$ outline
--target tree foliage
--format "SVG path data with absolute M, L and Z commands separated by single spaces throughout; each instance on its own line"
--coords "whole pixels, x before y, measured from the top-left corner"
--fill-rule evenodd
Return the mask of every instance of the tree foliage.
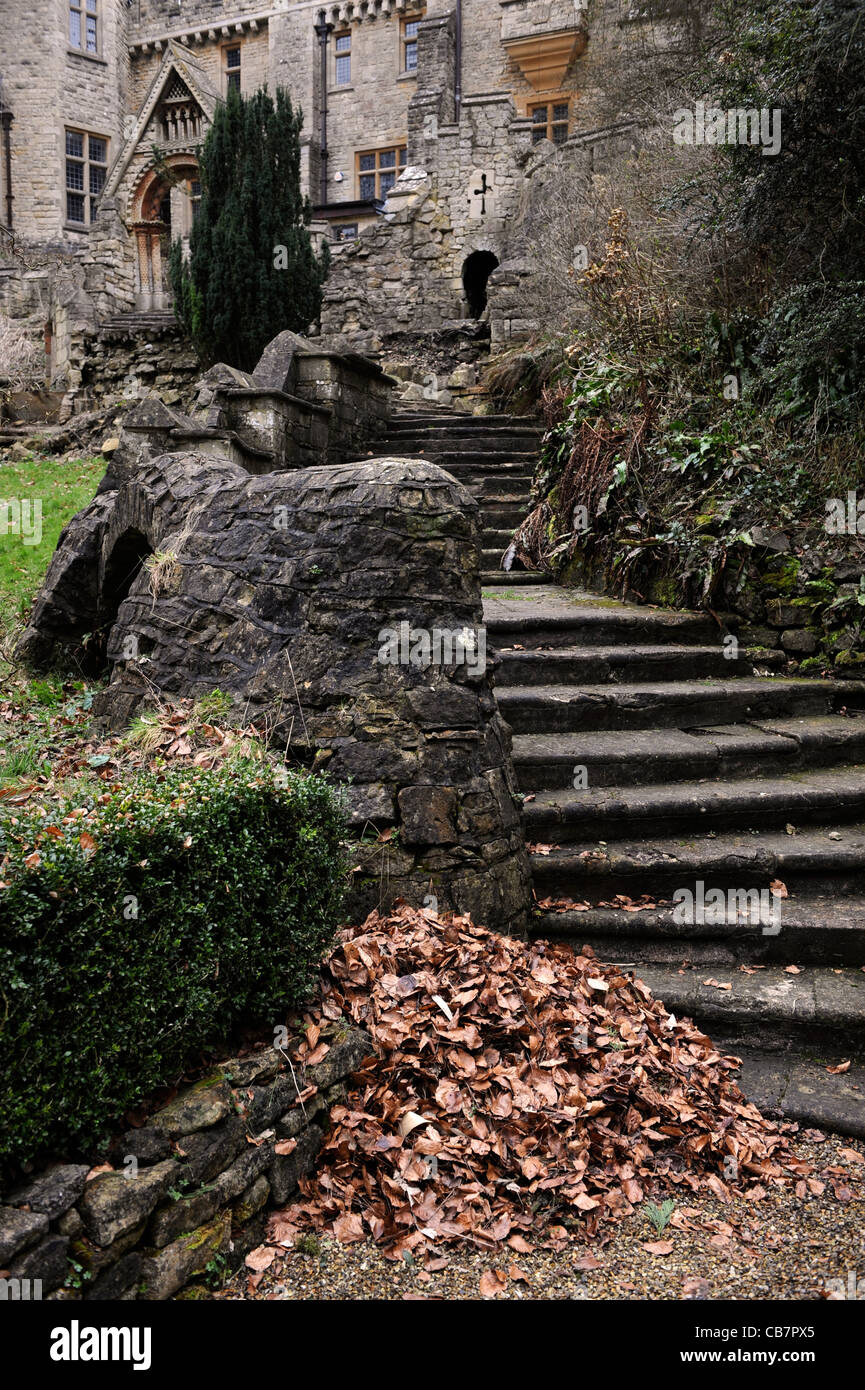
M 776 277 L 787 286 L 799 279 L 858 279 L 865 261 L 865 9 L 858 0 L 719 0 L 715 56 L 711 73 L 713 99 L 723 108 L 743 107 L 777 109 L 782 113 L 781 152 L 775 157 L 763 157 L 759 149 L 737 144 L 721 147 L 726 169 L 721 210 L 728 234 L 734 228 L 751 247 L 769 253 Z
M 322 285 L 329 265 L 326 248 L 317 256 L 310 235 L 311 207 L 300 185 L 300 152 L 301 110 L 293 108 L 288 92 L 278 88 L 275 101 L 263 88 L 247 99 L 233 88 L 218 109 L 200 154 L 202 195 L 199 215 L 192 230 L 188 260 L 184 260 L 179 240 L 172 246 L 171 280 L 177 314 L 203 357 L 251 371 L 266 344 L 283 329 L 304 333 L 320 311 Z

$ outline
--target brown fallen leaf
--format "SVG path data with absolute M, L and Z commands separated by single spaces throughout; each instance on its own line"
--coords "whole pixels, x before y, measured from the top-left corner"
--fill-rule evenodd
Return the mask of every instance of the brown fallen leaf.
M 481 1277 L 479 1286 L 482 1297 L 487 1298 L 495 1298 L 507 1288 L 508 1276 L 501 1270 L 487 1270 Z
M 729 983 L 722 983 L 713 978 L 710 978 L 702 981 L 703 984 L 724 991 L 728 991 L 732 989 L 732 985 Z
M 668 1240 L 660 1240 L 658 1241 L 641 1243 L 644 1250 L 651 1254 L 659 1256 L 665 1256 L 671 1253 L 674 1247 L 672 1241 Z
M 264 1272 L 272 1264 L 278 1253 L 276 1249 L 266 1245 L 262 1245 L 249 1252 L 245 1258 L 245 1266 L 253 1272 Z
M 827 1066 L 826 1071 L 831 1074 L 841 1074 L 847 1072 L 850 1068 L 851 1064 L 851 1060 L 845 1060 L 839 1064 L 832 1066 Z
M 573 1261 L 572 1267 L 577 1270 L 584 1271 L 591 1271 L 602 1267 L 602 1263 L 593 1253 L 589 1252 Z
M 797 974 L 802 973 L 801 968 L 794 964 L 790 964 L 784 968 L 784 973 Z

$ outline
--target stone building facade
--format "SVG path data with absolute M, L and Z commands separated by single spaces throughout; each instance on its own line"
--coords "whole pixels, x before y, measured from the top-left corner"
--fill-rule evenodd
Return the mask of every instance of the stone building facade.
M 4 34 L 16 36 L 0 59 L 0 308 L 44 322 L 49 377 L 69 378 L 71 336 L 126 316 L 170 311 L 165 252 L 172 238 L 189 236 L 200 192 L 197 153 L 219 102 L 232 85 L 249 94 L 264 84 L 285 87 L 304 114 L 303 177 L 314 209 L 315 227 L 337 250 L 321 329 L 374 347 L 384 324 L 423 329 L 485 313 L 489 273 L 503 266 L 496 291 L 505 295 L 524 186 L 535 165 L 559 145 L 592 136 L 598 125 L 597 98 L 609 45 L 620 46 L 636 15 L 618 0 L 324 0 L 70 0 L 0 0 Z M 497 337 L 519 336 L 526 329 L 498 312 Z

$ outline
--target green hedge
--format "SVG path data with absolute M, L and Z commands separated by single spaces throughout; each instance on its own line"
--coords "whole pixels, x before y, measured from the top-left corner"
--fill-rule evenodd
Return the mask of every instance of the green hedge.
M 19 1162 L 46 1148 L 85 1151 L 154 1087 L 175 1078 L 202 1048 L 225 1040 L 241 1018 L 281 1022 L 287 1009 L 307 996 L 338 923 L 344 884 L 343 813 L 339 795 L 319 776 L 289 774 L 287 783 L 259 764 L 241 762 L 215 771 L 145 775 L 97 805 L 83 801 L 90 814 L 71 816 L 76 804 L 18 813 L 0 823 L 0 1159 Z

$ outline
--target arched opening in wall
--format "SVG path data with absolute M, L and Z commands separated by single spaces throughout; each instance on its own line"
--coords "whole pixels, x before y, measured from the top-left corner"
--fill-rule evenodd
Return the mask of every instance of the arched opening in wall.
M 118 613 L 144 563 L 153 551 L 145 535 L 131 526 L 117 538 L 106 564 L 99 596 L 99 622 L 92 653 L 94 666 L 100 671 L 105 671 L 108 666 L 108 649 L 111 632 L 117 620 Z M 126 659 L 134 659 L 147 653 L 137 639 L 130 638 L 131 643 Z
M 480 318 L 487 306 L 487 285 L 489 277 L 499 264 L 498 258 L 490 251 L 479 250 L 471 253 L 465 260 L 462 270 L 462 280 L 469 316 L 476 319 Z
M 149 170 L 143 179 L 133 200 L 130 224 L 136 237 L 136 307 L 143 311 L 165 311 L 171 307 L 168 265 L 172 241 L 179 237 L 186 251 L 191 230 L 200 206 L 201 192 L 198 163 L 194 156 L 185 153 L 167 157 L 159 167 Z

